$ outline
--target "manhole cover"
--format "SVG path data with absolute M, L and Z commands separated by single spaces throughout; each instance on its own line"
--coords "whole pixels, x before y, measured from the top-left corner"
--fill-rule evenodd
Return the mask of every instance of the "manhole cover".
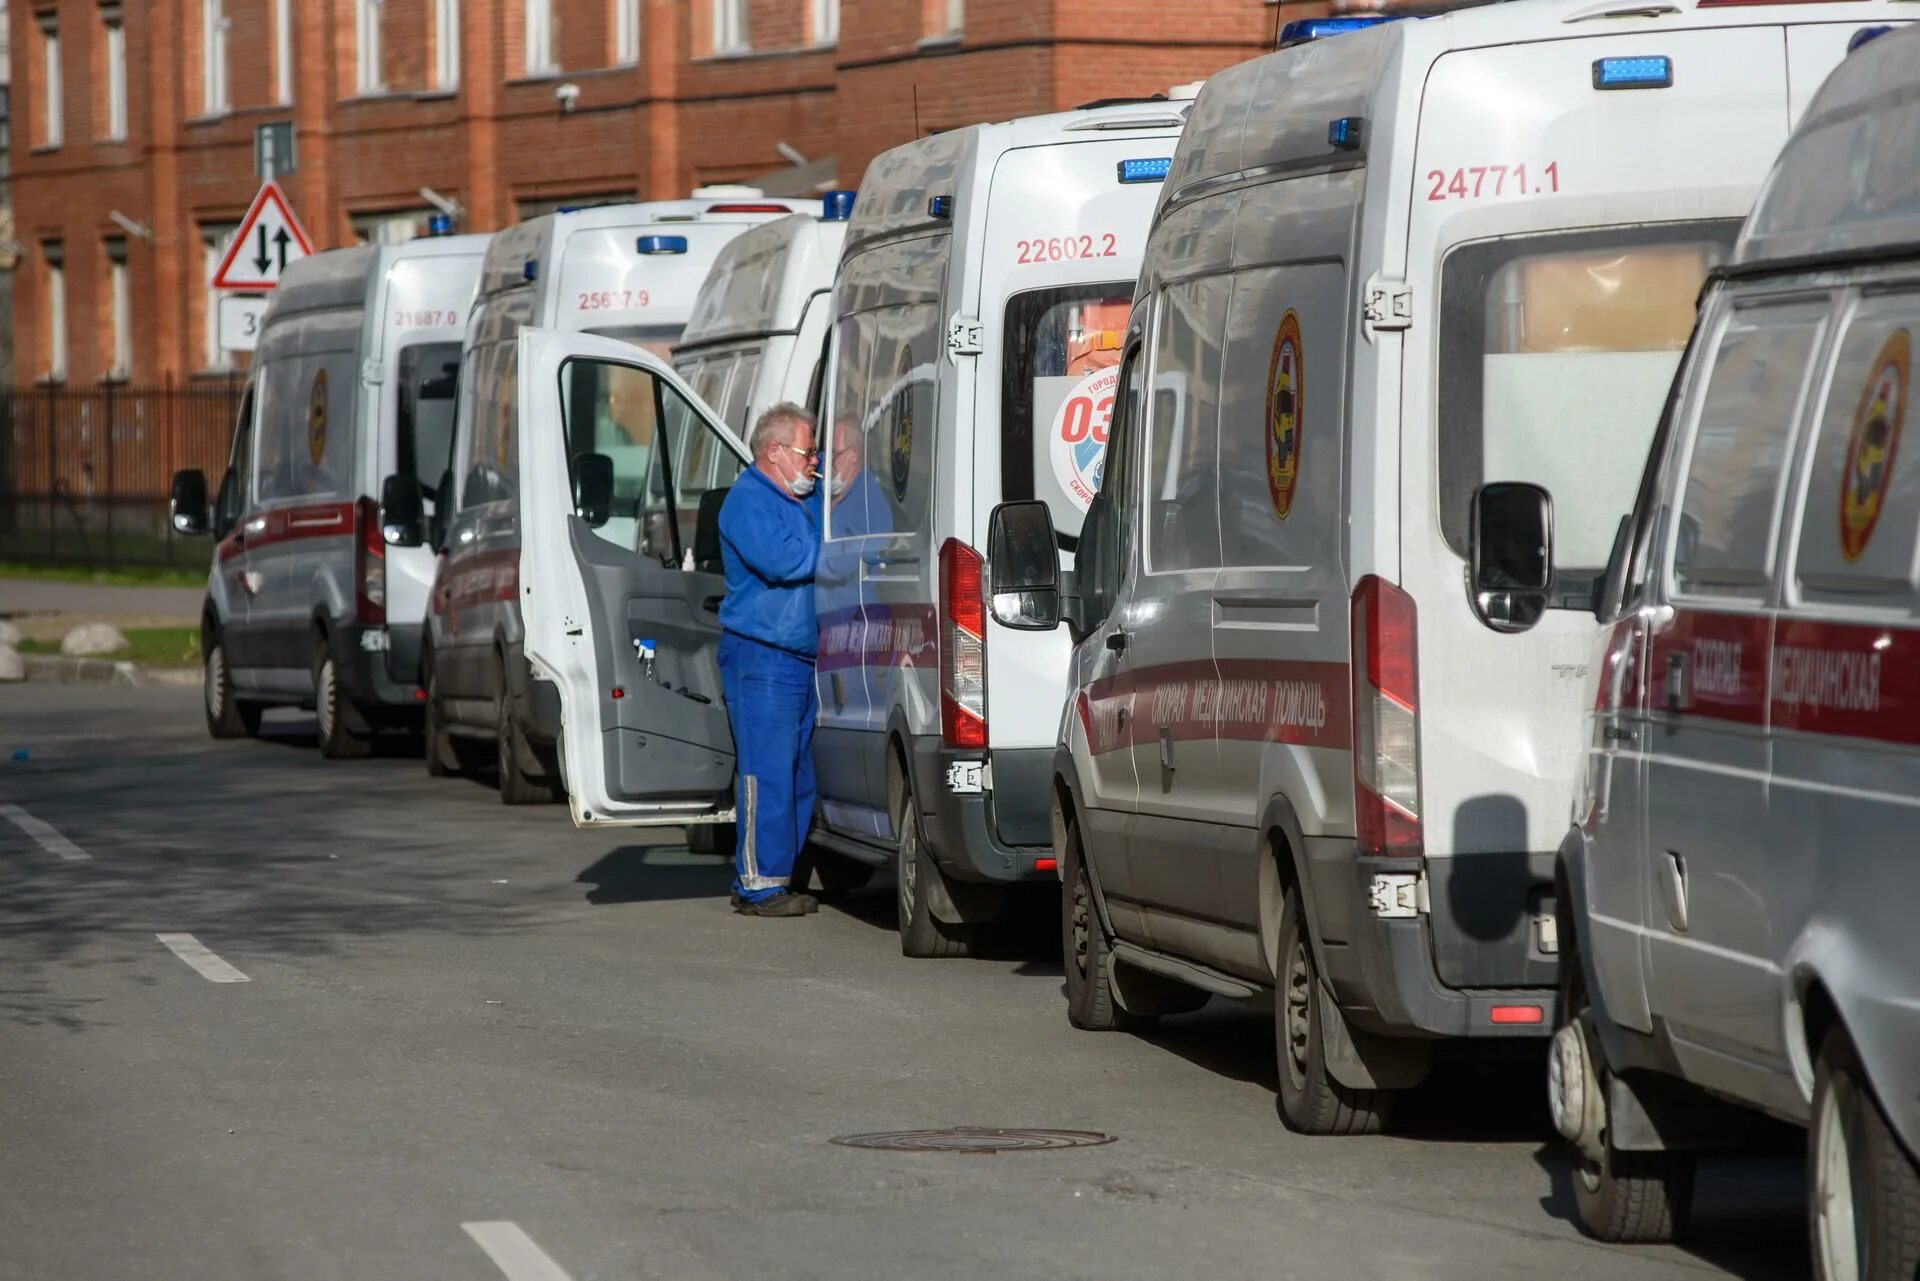
M 1011 1152 L 1046 1151 L 1107 1145 L 1116 1141 L 1116 1136 L 1099 1132 L 1049 1129 L 956 1127 L 944 1129 L 886 1132 L 835 1137 L 830 1141 L 836 1145 L 866 1149 L 906 1152 L 949 1152 L 973 1154 Z

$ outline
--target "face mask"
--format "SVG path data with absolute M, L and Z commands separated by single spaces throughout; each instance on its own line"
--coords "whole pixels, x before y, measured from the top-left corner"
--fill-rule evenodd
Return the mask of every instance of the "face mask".
M 836 498 L 842 495 L 848 484 L 847 477 L 835 471 L 830 480 L 830 494 Z
M 810 495 L 816 487 L 817 481 L 815 477 L 805 472 L 797 472 L 787 483 L 789 491 L 795 498 L 804 498 Z

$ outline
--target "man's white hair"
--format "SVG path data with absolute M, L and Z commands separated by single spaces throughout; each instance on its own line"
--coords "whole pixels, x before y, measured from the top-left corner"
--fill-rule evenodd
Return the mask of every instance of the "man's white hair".
M 754 423 L 749 436 L 748 445 L 754 457 L 760 457 L 774 444 L 792 444 L 793 436 L 799 427 L 813 428 L 815 424 L 814 416 L 804 408 L 791 402 L 781 402 L 765 410 Z

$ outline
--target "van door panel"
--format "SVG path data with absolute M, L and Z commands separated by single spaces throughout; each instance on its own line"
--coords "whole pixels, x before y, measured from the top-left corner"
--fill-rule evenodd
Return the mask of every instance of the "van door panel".
M 679 527 L 675 487 L 664 483 L 668 460 L 684 451 L 670 436 L 675 430 L 711 432 L 730 455 L 744 461 L 745 449 L 651 354 L 612 339 L 526 329 L 519 336 L 519 390 L 516 440 L 523 526 L 520 573 L 526 654 L 537 676 L 558 685 L 570 803 L 576 823 L 662 824 L 730 814 L 735 757 L 717 663 L 723 575 L 681 568 L 681 556 L 645 554 L 589 525 L 573 511 L 570 453 L 598 452 L 615 459 L 615 513 L 640 537 L 673 539 Z

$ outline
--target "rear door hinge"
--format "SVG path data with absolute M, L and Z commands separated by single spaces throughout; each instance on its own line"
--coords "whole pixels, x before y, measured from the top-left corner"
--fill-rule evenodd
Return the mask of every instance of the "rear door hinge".
M 1412 291 L 1405 280 L 1376 274 L 1366 284 L 1363 295 L 1363 313 L 1368 333 L 1399 332 L 1412 327 L 1414 315 Z
M 378 386 L 384 381 L 382 365 L 378 359 L 369 357 L 363 361 L 360 372 L 360 379 L 363 384 L 369 386 Z
M 950 318 L 947 331 L 947 352 L 949 357 L 955 360 L 963 356 L 976 356 L 981 353 L 983 344 L 983 327 L 978 318 L 956 314 Z

